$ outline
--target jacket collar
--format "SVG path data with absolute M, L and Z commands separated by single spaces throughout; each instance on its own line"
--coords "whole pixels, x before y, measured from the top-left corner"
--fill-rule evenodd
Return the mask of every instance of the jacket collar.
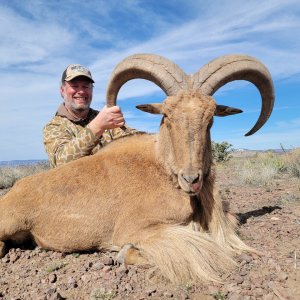
M 75 116 L 68 111 L 65 106 L 63 102 L 59 107 L 56 113 L 56 116 L 59 116 L 64 117 L 73 122 L 78 123 L 84 122 L 85 120 L 89 120 L 93 114 L 98 113 L 98 112 L 90 108 L 88 113 L 86 117 L 84 118 L 80 118 Z

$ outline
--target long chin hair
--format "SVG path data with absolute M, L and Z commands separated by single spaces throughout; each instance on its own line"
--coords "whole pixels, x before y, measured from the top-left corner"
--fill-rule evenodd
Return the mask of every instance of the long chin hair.
M 91 102 L 87 104 L 83 107 L 77 107 L 77 105 L 76 105 L 69 100 L 64 98 L 63 98 L 65 103 L 69 104 L 68 105 L 68 109 L 72 109 L 70 110 L 74 113 L 78 112 L 76 113 L 81 113 L 85 111 L 89 110 Z
M 87 108 L 76 108 L 72 107 L 74 111 L 79 112 L 80 113 L 85 111 L 89 109 L 90 106 L 85 107 Z

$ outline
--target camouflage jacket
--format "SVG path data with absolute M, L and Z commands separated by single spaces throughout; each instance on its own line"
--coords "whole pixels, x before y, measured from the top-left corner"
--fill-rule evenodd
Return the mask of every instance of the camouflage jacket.
M 87 126 L 90 121 L 96 117 L 99 112 L 95 110 L 90 109 L 86 119 L 77 120 L 68 112 L 63 104 L 59 108 L 56 114 L 52 120 L 45 125 L 43 132 L 43 138 L 45 149 L 49 158 L 50 166 L 53 167 L 66 163 L 84 156 L 90 155 L 95 153 L 109 142 L 120 137 L 136 133 L 137 131 L 128 127 L 124 130 L 120 128 L 105 131 L 103 135 L 98 139 Z

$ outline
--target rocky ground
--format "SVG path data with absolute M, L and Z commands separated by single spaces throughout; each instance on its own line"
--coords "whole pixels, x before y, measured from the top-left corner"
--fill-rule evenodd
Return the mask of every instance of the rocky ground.
M 0 300 L 35 299 L 39 300 L 54 299 L 180 299 L 228 299 L 232 300 L 261 299 L 267 300 L 300 299 L 300 179 L 281 178 L 264 187 L 255 187 L 237 184 L 238 175 L 224 167 L 219 170 L 218 181 L 221 197 L 231 205 L 240 219 L 239 234 L 246 243 L 261 252 L 261 255 L 243 253 L 237 258 L 238 266 L 234 272 L 223 277 L 224 284 L 206 284 L 179 286 L 174 286 L 165 282 L 151 280 L 149 270 L 130 266 L 114 264 L 115 253 L 80 253 L 66 254 L 35 248 L 31 249 L 27 246 L 21 249 L 11 248 L 4 258 L 0 259 Z

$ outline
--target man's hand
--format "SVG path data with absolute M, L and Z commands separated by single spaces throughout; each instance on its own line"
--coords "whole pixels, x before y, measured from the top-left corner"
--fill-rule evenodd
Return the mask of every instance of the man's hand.
M 96 136 L 100 137 L 106 129 L 112 129 L 124 126 L 125 122 L 122 111 L 121 110 L 119 106 L 115 106 L 111 107 L 104 106 L 104 107 L 99 113 L 88 125 L 88 126 Z

